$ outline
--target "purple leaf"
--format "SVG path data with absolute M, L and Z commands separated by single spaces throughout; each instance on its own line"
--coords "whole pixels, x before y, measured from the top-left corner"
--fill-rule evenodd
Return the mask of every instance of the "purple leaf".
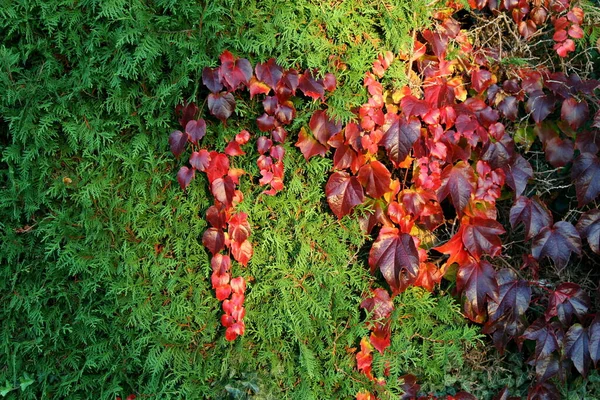
M 571 176 L 575 185 L 577 198 L 579 207 L 582 207 L 597 198 L 600 193 L 600 161 L 596 155 L 588 153 L 581 153 L 574 162 Z
M 405 289 L 409 283 L 415 280 L 417 276 L 419 263 L 418 253 L 412 237 L 408 234 L 402 233 L 396 228 L 384 227 L 381 230 L 377 239 L 374 243 L 369 254 L 369 263 L 372 273 L 378 268 L 394 292 L 397 293 Z
M 361 204 L 364 200 L 364 194 L 362 186 L 356 177 L 352 176 L 345 172 L 335 172 L 330 177 L 325 187 L 327 200 L 334 214 L 340 219 L 344 216 L 350 213 L 355 206 Z
M 208 106 L 210 113 L 216 117 L 224 123 L 232 114 L 235 108 L 236 104 L 234 97 L 231 93 L 226 92 L 222 92 L 217 94 L 211 93 L 208 97 Z
M 586 378 L 588 371 L 590 362 L 589 339 L 586 329 L 577 323 L 570 327 L 566 334 L 565 341 L 565 355 L 570 358 L 573 363 L 582 376 Z
M 404 161 L 410 152 L 414 144 L 420 136 L 421 123 L 419 119 L 415 117 L 401 117 L 395 120 L 386 132 L 381 141 L 381 143 L 385 148 L 389 158 L 396 168 Z
M 193 178 L 194 178 L 195 170 L 189 168 L 185 166 L 182 166 L 177 174 L 177 179 L 181 187 L 181 188 L 185 190 L 190 183 Z
M 552 259 L 557 267 L 560 269 L 564 268 L 569 260 L 572 251 L 581 255 L 581 240 L 579 234 L 575 228 L 571 223 L 564 221 L 560 221 L 555 223 L 552 227 L 544 227 L 534 239 L 532 245 L 532 254 L 534 258 L 539 259 L 546 256 Z
M 542 203 L 536 195 L 530 199 L 524 196 L 518 197 L 510 211 L 510 223 L 513 228 L 519 223 L 523 223 L 525 227 L 526 241 L 537 235 L 542 229 L 551 225 L 553 221 L 552 215 L 543 202 Z
M 168 141 L 170 145 L 170 148 L 173 154 L 178 158 L 182 154 L 185 149 L 188 139 L 188 135 L 178 130 L 174 130 L 170 135 Z
M 189 137 L 189 139 L 193 144 L 197 144 L 206 134 L 206 124 L 203 118 L 198 120 L 190 120 L 186 125 L 185 130 Z
M 221 83 L 220 68 L 214 68 L 204 67 L 202 74 L 202 82 L 212 93 L 216 93 L 220 92 L 223 88 L 223 84 Z
M 596 208 L 588 211 L 582 215 L 578 222 L 576 226 L 577 229 L 580 233 L 582 238 L 586 238 L 590 247 L 595 253 L 600 254 L 600 210 Z

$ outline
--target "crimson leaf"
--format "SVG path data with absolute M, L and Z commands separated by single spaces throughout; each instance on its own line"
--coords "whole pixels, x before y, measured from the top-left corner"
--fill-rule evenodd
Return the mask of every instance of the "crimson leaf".
M 198 120 L 190 120 L 186 125 L 185 130 L 188 136 L 190 141 L 195 144 L 205 136 L 206 132 L 206 124 L 204 119 L 200 119 Z
M 310 119 L 309 126 L 314 136 L 320 143 L 328 148 L 328 143 L 329 139 L 342 130 L 341 124 L 336 123 L 329 119 L 325 111 L 321 110 L 316 110 L 313 114 Z
M 233 256 L 238 262 L 244 266 L 247 266 L 248 263 L 253 254 L 253 248 L 251 244 L 248 240 L 246 240 L 240 243 L 235 241 L 231 242 L 231 251 Z
M 474 258 L 478 260 L 484 254 L 488 254 L 493 257 L 499 254 L 502 249 L 502 240 L 497 236 L 506 232 L 500 223 L 492 219 L 476 217 L 471 219 L 468 224 L 465 224 L 462 234 L 462 240 L 464 245 Z
M 226 205 L 227 206 L 231 206 L 235 192 L 235 185 L 233 181 L 228 175 L 224 177 L 215 179 L 211 184 L 211 191 L 214 196 L 216 200 Z
M 325 89 L 321 80 L 315 80 L 310 71 L 306 70 L 303 74 L 299 76 L 298 87 L 305 95 L 310 97 L 314 99 L 323 98 Z
M 514 190 L 516 196 L 520 196 L 525 190 L 528 180 L 533 177 L 533 170 L 529 162 L 524 157 L 517 153 L 516 152 L 510 163 L 503 168 L 506 178 L 505 183 Z
M 381 288 L 377 288 L 372 291 L 372 296 L 366 299 L 361 302 L 360 307 L 366 309 L 368 313 L 372 313 L 372 319 L 376 321 L 382 320 L 389 317 L 393 310 L 393 303 L 387 291 Z
M 405 160 L 414 144 L 420 136 L 421 123 L 417 117 L 401 117 L 393 122 L 382 138 L 381 143 L 385 148 L 390 159 L 396 168 Z
M 248 84 L 253 74 L 251 63 L 246 59 L 237 59 L 233 58 L 223 62 L 220 68 L 221 75 L 227 87 L 231 90 L 235 90 L 242 84 Z
M 546 256 L 552 259 L 557 267 L 561 269 L 565 267 L 569 259 L 572 251 L 581 255 L 581 240 L 579 234 L 575 228 L 571 223 L 564 221 L 560 221 L 555 223 L 552 227 L 546 227 L 542 229 L 534 239 L 532 245 L 532 254 L 537 260 Z
M 223 230 L 212 227 L 205 231 L 202 238 L 202 242 L 205 247 L 214 255 L 220 252 L 225 246 L 225 238 Z
M 582 215 L 578 222 L 576 226 L 577 229 L 580 233 L 582 238 L 586 238 L 590 247 L 595 253 L 600 254 L 600 210 L 596 208 L 588 211 Z
M 232 114 L 236 106 L 236 102 L 233 94 L 226 92 L 219 93 L 213 93 L 209 94 L 208 99 L 208 106 L 210 113 L 216 117 L 223 122 L 229 118 Z
M 223 84 L 221 83 L 220 68 L 214 68 L 204 67 L 202 74 L 202 81 L 205 86 L 213 93 L 217 93 L 223 89 Z
M 454 165 L 448 165 L 443 171 L 441 175 L 441 184 L 437 193 L 438 201 L 440 202 L 450 195 L 453 204 L 459 214 L 462 212 L 469 202 L 472 194 L 475 189 L 475 178 L 473 170 L 469 164 L 462 161 L 460 161 Z
M 582 327 L 578 322 L 570 327 L 566 334 L 565 341 L 565 355 L 570 358 L 573 363 L 582 376 L 586 377 L 588 372 L 590 362 L 589 339 L 586 329 Z
M 595 199 L 600 193 L 600 161 L 596 155 L 589 153 L 581 153 L 573 163 L 572 174 L 572 179 L 575 185 L 579 208 L 582 207 Z
M 326 192 L 327 200 L 334 214 L 340 219 L 344 216 L 350 213 L 355 206 L 361 204 L 364 200 L 364 194 L 362 186 L 356 177 L 352 176 L 345 172 L 335 172 L 330 177 L 326 185 Z
M 182 166 L 178 172 L 177 175 L 177 179 L 182 189 L 184 189 L 189 185 L 195 174 L 195 170 L 193 168 L 189 168 L 185 166 Z
M 581 320 L 588 310 L 590 302 L 589 297 L 586 292 L 581 289 L 580 286 L 574 283 L 567 282 L 559 285 L 549 298 L 549 303 L 545 315 L 546 320 L 550 320 L 553 316 L 558 316 L 559 320 L 565 325 L 570 325 L 573 315 L 575 315 Z
M 247 219 L 248 215 L 243 212 L 238 212 L 231 217 L 228 222 L 229 226 L 228 232 L 231 238 L 236 242 L 241 243 L 245 241 L 249 237 L 250 233 L 250 226 Z
M 302 127 L 298 136 L 298 140 L 295 144 L 296 147 L 298 147 L 307 161 L 312 157 L 318 155 L 324 156 L 327 152 L 328 148 L 323 145 L 316 140 L 313 135 L 309 133 Z
M 281 78 L 283 74 L 283 70 L 280 66 L 276 64 L 276 60 L 274 58 L 270 58 L 266 63 L 258 63 L 255 68 L 256 77 L 261 81 L 267 84 L 270 88 L 275 89 L 277 84 Z
M 571 97 L 563 101 L 561 109 L 561 119 L 567 122 L 573 129 L 577 129 L 583 125 L 587 119 L 589 115 L 589 110 L 587 102 L 583 99 L 580 103 L 575 98 Z
M 369 263 L 372 273 L 378 268 L 394 292 L 399 292 L 404 290 L 416 277 L 418 272 L 419 258 L 417 250 L 412 237 L 408 234 L 400 232 L 397 228 L 383 227 L 380 232 L 369 253 Z
M 536 195 L 531 199 L 524 196 L 518 197 L 510 211 L 510 223 L 513 228 L 519 223 L 523 223 L 525 227 L 526 240 L 529 240 L 535 236 L 544 228 L 553 224 L 552 215 L 543 202 L 542 203 Z
M 355 162 L 358 156 L 356 152 L 353 149 L 346 145 L 342 145 L 337 148 L 334 154 L 333 163 L 334 168 L 340 170 L 350 168 Z
M 170 135 L 168 140 L 172 153 L 178 158 L 182 154 L 185 149 L 186 144 L 188 139 L 188 135 L 178 130 L 174 130 Z
M 476 322 L 482 322 L 485 317 L 485 303 L 488 298 L 493 301 L 497 301 L 498 293 L 498 286 L 496 278 L 496 273 L 492 265 L 488 262 L 484 260 L 477 261 L 473 260 L 465 265 L 460 265 L 457 274 L 457 288 L 459 292 L 462 292 L 466 299 L 464 306 L 465 313 L 468 318 Z
M 391 181 L 391 174 L 381 162 L 377 161 L 373 161 L 360 168 L 358 175 L 359 182 L 365 187 L 367 195 L 372 197 L 377 198 L 388 192 Z

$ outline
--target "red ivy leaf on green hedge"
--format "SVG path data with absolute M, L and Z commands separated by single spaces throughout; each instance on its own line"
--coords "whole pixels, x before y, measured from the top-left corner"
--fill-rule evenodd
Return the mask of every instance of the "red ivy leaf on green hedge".
M 329 149 L 317 141 L 314 137 L 303 128 L 301 128 L 298 136 L 298 140 L 295 144 L 296 147 L 298 147 L 307 161 L 312 157 L 318 155 L 325 156 L 328 150 Z
M 464 229 L 464 225 L 461 224 L 457 232 L 448 242 L 443 245 L 433 248 L 437 251 L 450 256 L 446 263 L 448 266 L 456 262 L 459 266 L 465 264 L 469 262 L 469 254 L 463 244 L 462 239 L 462 233 Z
M 260 131 L 264 132 L 268 132 L 274 129 L 276 121 L 274 116 L 263 113 L 261 116 L 256 119 L 257 125 Z
M 245 155 L 246 153 L 241 149 L 240 145 L 237 141 L 233 140 L 228 143 L 228 144 L 224 150 L 224 153 L 229 156 L 234 156 Z
M 370 341 L 373 346 L 383 355 L 385 349 L 391 345 L 391 332 L 389 326 L 385 325 L 377 324 L 373 330 L 370 336 Z
M 587 102 L 585 100 L 579 101 L 572 97 L 571 97 L 563 101 L 561 109 L 561 119 L 567 122 L 573 129 L 577 129 L 583 125 L 587 119 L 589 115 L 589 110 Z
M 366 299 L 361 302 L 360 307 L 366 309 L 368 313 L 372 313 L 372 320 L 377 321 L 381 321 L 389 317 L 393 310 L 393 303 L 387 291 L 381 288 L 377 288 L 372 291 L 372 296 Z
M 400 377 L 403 382 L 401 386 L 404 392 L 401 398 L 403 400 L 407 400 L 417 398 L 418 394 L 420 390 L 420 386 L 417 382 L 417 378 L 411 374 L 407 374 Z
M 226 154 L 218 153 L 213 151 L 209 153 L 210 159 L 210 164 L 206 169 L 207 177 L 210 184 L 216 179 L 221 178 L 229 173 L 230 166 L 229 160 Z
M 211 114 L 216 117 L 224 123 L 232 114 L 235 108 L 236 104 L 235 98 L 232 93 L 224 92 L 219 93 L 213 93 L 209 94 L 208 99 L 208 107 Z
M 253 99 L 255 95 L 262 94 L 269 94 L 271 90 L 271 88 L 265 83 L 260 81 L 254 77 L 252 77 L 249 82 L 248 87 L 250 94 L 250 98 Z
M 216 200 L 224 204 L 228 207 L 231 206 L 234 197 L 235 191 L 235 185 L 231 177 L 227 176 L 222 178 L 218 178 L 211 182 L 211 191 Z
M 337 83 L 335 75 L 331 73 L 327 73 L 324 78 L 323 83 L 325 90 L 330 91 L 328 92 L 333 92 L 336 88 Z
M 600 254 L 600 210 L 596 208 L 588 211 L 582 215 L 578 222 L 576 226 L 577 229 L 580 233 L 582 238 L 586 238 L 590 247 L 595 253 Z
M 472 194 L 475 189 L 475 185 L 476 181 L 473 169 L 469 164 L 462 161 L 460 161 L 454 165 L 449 165 L 444 168 L 441 175 L 441 184 L 437 193 L 438 201 L 441 202 L 449 195 L 456 210 L 460 215 L 469 202 Z
M 510 223 L 513 228 L 519 223 L 524 223 L 525 229 L 526 241 L 537 235 L 542 229 L 551 225 L 553 221 L 551 213 L 546 207 L 544 203 L 543 204 L 536 195 L 531 199 L 524 196 L 519 196 L 510 210 Z
M 196 144 L 205 136 L 206 132 L 206 124 L 204 119 L 197 120 L 190 120 L 186 125 L 185 130 L 188 136 L 190 141 L 194 144 Z
M 560 322 L 567 326 L 571 323 L 572 317 L 574 314 L 581 320 L 588 310 L 590 303 L 590 299 L 586 292 L 581 289 L 580 286 L 574 283 L 567 282 L 559 285 L 554 292 L 550 295 L 549 302 L 545 315 L 547 321 L 553 317 L 558 315 Z
M 348 146 L 344 144 L 337 148 L 334 154 L 333 163 L 333 168 L 339 170 L 348 169 L 354 166 L 358 156 L 354 150 Z M 352 168 L 353 172 L 357 172 L 358 169 Z
M 373 357 L 371 353 L 372 351 L 372 347 L 369 341 L 366 337 L 363 337 L 360 342 L 361 350 L 356 354 L 357 366 L 358 370 L 360 371 L 370 378 L 372 378 L 371 371 L 372 367 L 372 363 Z
M 531 113 L 533 118 L 536 123 L 540 123 L 553 111 L 554 107 L 556 101 L 553 95 L 549 95 L 545 94 L 541 91 L 536 91 L 531 93 L 528 100 L 526 104 L 527 111 Z
M 491 72 L 484 69 L 474 69 L 471 73 L 471 85 L 474 90 L 479 94 L 480 94 L 491 86 L 494 82 L 494 78 Z
M 586 329 L 582 327 L 578 322 L 570 327 L 565 336 L 565 355 L 570 358 L 576 368 L 583 377 L 586 377 L 588 372 L 591 359 L 589 349 L 589 338 Z
M 600 193 L 600 161 L 596 155 L 589 153 L 582 153 L 574 161 L 571 175 L 575 185 L 577 198 L 579 207 L 582 207 L 597 198 Z
M 500 223 L 492 219 L 476 217 L 470 219 L 468 224 L 464 224 L 462 235 L 462 240 L 464 245 L 473 257 L 478 261 L 483 254 L 487 254 L 493 257 L 501 253 L 502 247 L 502 240 L 497 236 L 506 232 Z
M 360 204 L 364 201 L 364 194 L 362 186 L 356 177 L 352 176 L 345 172 L 335 172 L 330 176 L 325 188 L 328 203 L 335 215 L 340 219 L 351 212 L 354 207 Z
M 391 182 L 391 174 L 381 162 L 377 161 L 372 161 L 360 168 L 358 175 L 358 180 L 365 188 L 367 195 L 376 198 L 380 197 L 384 194 L 389 191 L 389 187 Z
M 519 102 L 515 96 L 508 96 L 502 100 L 498 105 L 498 109 L 508 120 L 515 121 L 518 115 L 518 110 Z
M 237 59 L 227 51 L 222 54 L 229 53 L 226 57 L 221 56 L 221 63 L 220 70 L 221 76 L 229 90 L 234 91 L 242 84 L 247 85 L 252 77 L 253 71 L 250 62 L 246 59 Z
M 223 230 L 212 227 L 205 231 L 202 238 L 202 242 L 205 247 L 214 255 L 215 255 L 225 248 L 225 236 Z
M 341 124 L 331 121 L 324 110 L 318 110 L 313 113 L 310 120 L 309 126 L 315 138 L 324 146 L 329 147 L 328 142 L 330 138 L 341 131 Z
M 191 169 L 185 166 L 182 166 L 178 172 L 177 175 L 177 179 L 182 189 L 186 189 L 189 184 L 194 177 L 195 173 L 195 171 L 193 168 Z
M 248 240 L 241 242 L 242 243 L 234 241 L 231 244 L 231 252 L 233 256 L 238 262 L 244 266 L 247 266 L 248 263 L 253 254 L 253 248 L 251 244 Z
M 188 122 L 194 118 L 198 111 L 198 108 L 194 102 L 184 105 L 186 106 L 181 105 L 177 105 L 175 109 L 175 113 L 179 118 L 179 122 L 182 128 L 185 128 Z
M 168 140 L 172 154 L 173 153 L 178 159 L 185 149 L 188 139 L 188 135 L 178 130 L 174 130 L 170 135 Z
M 276 64 L 276 60 L 274 58 L 270 58 L 266 63 L 258 63 L 255 67 L 255 71 L 257 79 L 267 84 L 271 89 L 275 89 L 279 81 L 283 75 L 283 70 L 280 66 Z
M 205 86 L 213 93 L 218 93 L 223 89 L 223 85 L 221 81 L 220 70 L 219 68 L 215 68 L 205 67 L 202 73 L 202 81 Z
M 425 289 L 429 291 L 433 291 L 435 285 L 440 283 L 443 275 L 438 267 L 434 264 L 430 262 L 420 264 L 417 278 L 415 280 L 414 285 Z
M 309 70 L 305 70 L 303 74 L 299 76 L 298 87 L 305 95 L 310 97 L 316 100 L 319 98 L 324 99 L 324 87 L 322 81 L 318 80 L 315 80 L 312 74 Z
M 404 290 L 417 277 L 419 262 L 419 258 L 417 250 L 412 237 L 408 234 L 400 232 L 397 228 L 383 227 L 381 230 L 377 239 L 374 243 L 369 254 L 369 263 L 372 273 L 378 268 L 394 292 L 399 292 Z
M 227 221 L 225 210 L 223 206 L 218 207 L 214 205 L 207 209 L 206 214 L 206 220 L 210 223 L 212 227 L 219 229 L 225 228 Z
M 532 246 L 532 254 L 537 260 L 546 256 L 552 259 L 557 267 L 561 269 L 565 267 L 569 259 L 572 251 L 581 255 L 581 240 L 579 234 L 575 228 L 571 223 L 564 221 L 560 221 L 555 223 L 552 227 L 546 227 L 540 231 L 533 241 Z
M 413 146 L 420 136 L 421 123 L 419 119 L 415 117 L 401 117 L 393 122 L 381 140 L 381 144 L 385 147 L 390 160 L 396 168 L 405 160 Z
M 510 163 L 503 168 L 505 175 L 505 181 L 508 186 L 514 190 L 516 196 L 520 196 L 524 191 L 529 179 L 533 177 L 533 170 L 529 162 L 524 157 L 517 153 L 516 152 Z
M 589 335 L 589 347 L 591 359 L 594 363 L 594 366 L 597 367 L 600 360 L 600 314 L 597 314 L 588 329 Z
M 400 106 L 403 112 L 407 117 L 418 116 L 424 117 L 430 110 L 430 106 L 425 100 L 419 100 L 412 95 L 405 95 L 400 101 Z
M 248 215 L 243 212 L 239 212 L 230 217 L 228 223 L 229 225 L 228 232 L 231 238 L 236 242 L 241 243 L 245 241 L 250 235 L 251 230 L 247 219 Z
M 466 298 L 464 308 L 466 316 L 473 321 L 481 323 L 485 317 L 485 304 L 487 300 L 497 301 L 498 293 L 498 286 L 496 278 L 496 272 L 491 264 L 484 260 L 477 261 L 473 260 L 465 265 L 460 265 L 457 274 L 457 288 Z

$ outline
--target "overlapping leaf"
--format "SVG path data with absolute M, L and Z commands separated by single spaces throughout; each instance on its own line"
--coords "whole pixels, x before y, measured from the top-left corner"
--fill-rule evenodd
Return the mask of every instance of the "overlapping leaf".
M 534 239 L 532 245 L 532 255 L 538 260 L 544 257 L 548 257 L 552 259 L 557 267 L 561 269 L 565 267 L 569 259 L 572 252 L 581 254 L 581 240 L 579 234 L 573 225 L 565 221 L 560 221 L 551 226 L 543 228 Z
M 465 298 L 464 309 L 468 318 L 476 322 L 483 322 L 485 317 L 486 305 L 487 300 L 497 301 L 498 295 L 498 286 L 496 278 L 496 272 L 491 264 L 484 260 L 477 261 L 473 260 L 465 265 L 460 265 L 457 274 L 457 290 L 462 293 Z
M 419 259 L 417 249 L 411 236 L 405 233 L 401 233 L 398 229 L 384 226 L 381 230 L 377 239 L 374 243 L 369 254 L 369 263 L 372 273 L 378 268 L 394 292 L 398 292 L 404 290 L 408 284 L 416 278 L 418 273 Z
M 351 176 L 345 172 L 335 172 L 330 177 L 326 185 L 326 196 L 330 207 L 336 216 L 341 219 L 344 216 L 350 213 L 354 207 L 360 204 L 364 201 L 364 194 L 362 186 L 355 176 Z
M 522 222 L 525 227 L 525 231 L 526 239 L 528 240 L 534 237 L 543 229 L 552 225 L 553 220 L 550 212 L 537 196 L 530 198 L 523 196 L 519 196 L 510 210 L 510 223 L 513 228 L 518 224 Z

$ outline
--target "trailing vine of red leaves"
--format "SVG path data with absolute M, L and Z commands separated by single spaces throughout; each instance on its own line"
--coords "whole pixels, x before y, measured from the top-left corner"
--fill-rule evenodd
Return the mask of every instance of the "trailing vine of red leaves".
M 235 212 L 236 205 L 243 201 L 243 194 L 238 189 L 240 177 L 245 174 L 244 170 L 232 167 L 231 158 L 246 154 L 242 147 L 248 144 L 253 136 L 248 129 L 241 130 L 227 145 L 222 153 L 200 146 L 207 131 L 207 122 L 202 118 L 194 119 L 201 112 L 193 102 L 176 108 L 183 131 L 177 130 L 170 134 L 169 141 L 172 153 L 179 159 L 189 147 L 191 151 L 187 165 L 181 167 L 177 175 L 177 179 L 182 189 L 186 190 L 198 171 L 205 173 L 215 203 L 206 210 L 206 219 L 210 226 L 203 234 L 202 243 L 212 255 L 211 264 L 212 271 L 211 282 L 217 299 L 223 302 L 221 322 L 226 329 L 225 338 L 231 342 L 245 332 L 245 304 L 246 280 L 242 277 L 231 278 L 231 258 L 246 267 L 253 254 L 253 248 L 250 241 L 251 229 L 246 212 Z M 210 92 L 206 102 L 210 114 L 224 124 L 234 114 L 237 102 L 244 91 L 248 91 L 251 99 L 258 95 L 263 95 L 262 106 L 265 112 L 256 118 L 256 126 L 247 128 L 270 134 L 256 137 L 256 145 L 259 156 L 257 163 L 261 176 L 258 182 L 260 186 L 269 186 L 263 193 L 267 195 L 274 195 L 283 189 L 284 171 L 283 159 L 285 151 L 281 144 L 285 142 L 288 134 L 285 128 L 297 115 L 292 99 L 298 90 L 313 100 L 325 100 L 325 92 L 335 90 L 336 80 L 332 74 L 326 74 L 323 79 L 316 79 L 309 70 L 300 73 L 293 69 L 285 70 L 272 59 L 253 67 L 247 59 L 236 57 L 226 50 L 220 57 L 221 66 L 203 69 L 202 82 Z
M 522 278 L 518 268 L 497 269 L 495 259 L 502 255 L 504 227 L 498 221 L 496 201 L 510 189 L 514 200 L 510 213 L 510 227 L 525 226 L 525 239 L 531 243 L 531 254 L 525 254 L 523 266 L 537 276 L 538 262 L 548 257 L 558 269 L 565 268 L 569 260 L 581 253 L 585 239 L 594 253 L 600 254 L 600 213 L 596 201 L 600 192 L 599 134 L 600 110 L 593 115 L 589 107 L 598 101 L 595 92 L 600 82 L 542 68 L 513 70 L 511 76 L 502 77 L 495 49 L 474 49 L 451 15 L 440 13 L 437 28 L 423 31 L 415 40 L 412 54 L 399 57 L 411 66 L 409 73 L 421 80 L 420 85 L 390 93 L 379 83 L 395 56 L 389 52 L 379 57 L 363 81 L 370 98 L 356 113 L 356 121 L 340 128 L 321 110 L 310 120 L 310 132 L 302 131 L 297 145 L 307 159 L 333 152 L 333 171 L 325 187 L 329 206 L 338 219 L 350 214 L 359 218 L 365 231 L 370 233 L 377 224 L 381 226 L 368 257 L 372 273 L 379 270 L 394 295 L 414 284 L 430 290 L 445 276 L 456 281 L 456 291 L 462 300 L 464 312 L 469 319 L 483 325 L 501 353 L 511 340 L 521 347 L 525 340 L 536 341 L 535 351 L 528 360 L 536 369 L 537 383 L 529 392 L 529 398 L 556 398 L 559 392 L 549 378 L 565 379 L 573 367 L 585 378 L 591 366 L 598 367 L 600 342 L 600 316 L 590 312 L 590 299 L 576 283 L 562 283 L 553 290 Z M 570 169 L 579 207 L 584 211 L 576 225 L 568 221 L 555 221 L 543 201 L 525 190 L 535 171 L 520 150 L 512 135 L 516 119 L 530 119 L 549 166 Z M 566 1 L 484 1 L 472 2 L 471 7 L 510 12 L 522 35 L 528 40 L 548 20 L 555 26 L 554 49 L 562 58 L 575 49 L 573 39 L 581 38 L 582 10 Z M 358 369 L 376 383 L 386 382 L 372 375 L 373 347 L 382 353 L 390 344 L 389 326 L 386 321 L 393 307 L 388 294 L 378 288 L 360 305 L 372 315 L 371 337 L 361 339 L 361 348 L 356 357 Z M 448 256 L 438 269 L 435 256 L 422 245 L 421 234 L 451 223 L 442 210 L 442 204 L 452 205 L 455 212 L 454 233 L 446 243 L 433 249 Z M 527 313 L 531 304 L 547 304 L 546 313 L 534 321 L 528 321 L 533 312 Z M 445 59 L 450 43 L 462 50 L 455 60 Z M 353 212 L 360 205 L 367 205 L 373 212 L 365 214 Z

